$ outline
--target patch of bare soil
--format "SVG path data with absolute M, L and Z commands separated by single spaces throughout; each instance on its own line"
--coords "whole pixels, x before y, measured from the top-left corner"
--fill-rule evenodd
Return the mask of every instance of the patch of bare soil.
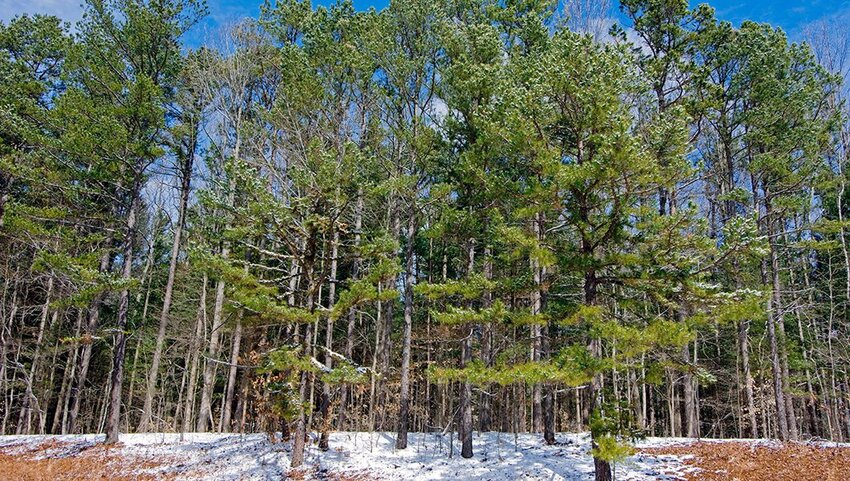
M 54 441 L 47 441 L 37 445 L 16 444 L 0 446 L 0 471 L 2 479 L 29 481 L 111 480 L 120 481 L 138 481 L 171 480 L 176 479 L 174 475 L 164 471 L 172 460 L 165 458 L 149 458 L 137 456 L 128 456 L 121 452 L 120 446 L 109 446 L 80 443 L 70 443 Z
M 297 468 L 289 471 L 286 476 L 286 479 L 296 481 L 306 481 L 310 480 L 327 481 L 377 481 L 381 479 L 368 472 L 348 473 L 343 473 L 333 472 L 321 469 L 311 468 Z
M 698 468 L 699 470 L 686 475 L 687 481 L 841 481 L 850 480 L 850 447 L 831 447 L 824 444 L 787 443 L 723 442 L 699 442 L 687 445 L 642 449 L 643 453 L 654 455 L 694 456 L 684 460 L 685 464 Z

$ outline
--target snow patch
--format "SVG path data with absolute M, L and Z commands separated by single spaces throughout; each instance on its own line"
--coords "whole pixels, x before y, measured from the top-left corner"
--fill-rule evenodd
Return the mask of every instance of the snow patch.
M 460 444 L 456 438 L 435 433 L 410 433 L 406 450 L 395 450 L 395 433 L 338 432 L 330 434 L 330 450 L 321 452 L 314 441 L 308 445 L 302 470 L 305 479 L 323 479 L 328 473 L 388 481 L 401 480 L 539 481 L 583 481 L 593 479 L 593 462 L 589 453 L 590 441 L 588 434 L 559 434 L 554 445 L 545 445 L 540 434 L 476 433 L 473 438 L 475 455 L 469 459 L 460 457 Z M 162 472 L 177 474 L 180 479 L 211 480 L 251 480 L 284 479 L 290 471 L 290 443 L 274 442 L 265 434 L 173 433 L 121 434 L 119 448 L 128 458 L 139 457 L 146 459 L 161 457 L 173 460 Z M 621 481 L 680 480 L 694 468 L 683 465 L 686 456 L 639 454 L 615 465 L 615 478 Z M 10 450 L 32 448 L 46 442 L 68 443 L 67 455 L 103 440 L 102 435 L 0 437 L 0 450 L 13 455 Z M 692 439 L 650 438 L 638 444 L 638 448 L 688 444 Z

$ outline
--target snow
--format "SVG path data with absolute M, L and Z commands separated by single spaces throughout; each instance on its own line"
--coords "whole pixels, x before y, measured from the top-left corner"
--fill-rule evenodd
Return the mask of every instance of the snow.
M 395 450 L 395 433 L 367 433 L 339 432 L 330 434 L 330 451 L 320 452 L 315 442 L 308 444 L 303 471 L 306 479 L 322 479 L 327 474 L 342 474 L 354 479 L 405 480 L 447 480 L 498 481 L 518 480 L 575 481 L 593 479 L 593 462 L 589 453 L 590 442 L 588 434 L 558 434 L 555 445 L 546 446 L 540 434 L 475 433 L 473 440 L 475 455 L 470 460 L 459 456 L 460 445 L 456 437 L 450 447 L 449 437 L 431 433 L 410 433 L 407 450 Z M 166 459 L 165 467 L 140 469 L 152 474 L 169 472 L 178 475 L 178 479 L 215 480 L 254 480 L 285 479 L 289 471 L 289 443 L 273 442 L 264 434 L 187 433 L 181 437 L 178 433 L 154 434 L 126 434 L 121 436 L 121 454 L 129 459 Z M 682 456 L 637 454 L 615 465 L 615 478 L 620 481 L 679 480 L 692 468 L 684 465 Z M 73 435 L 69 436 L 0 436 L 0 451 L 12 454 L 18 449 L 31 448 L 47 441 L 58 441 L 64 451 L 47 455 L 73 455 L 103 439 L 103 435 Z M 682 439 L 651 438 L 640 442 L 637 447 L 654 447 L 688 443 Z

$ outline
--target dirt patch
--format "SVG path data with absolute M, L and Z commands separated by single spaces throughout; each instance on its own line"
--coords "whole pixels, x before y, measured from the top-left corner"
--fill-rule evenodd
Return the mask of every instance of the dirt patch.
M 698 442 L 687 445 L 641 449 L 643 453 L 654 455 L 692 456 L 683 460 L 685 464 L 699 469 L 684 476 L 689 481 L 844 481 L 850 479 L 850 447 L 832 447 L 820 444 L 788 443 L 712 442 Z
M 381 479 L 369 472 L 342 473 L 329 471 L 324 469 L 307 468 L 305 469 L 292 469 L 286 474 L 286 479 L 297 481 L 307 481 L 311 480 L 324 481 L 378 481 Z
M 97 480 L 136 481 L 171 480 L 176 479 L 175 474 L 166 472 L 171 459 L 156 457 L 128 456 L 122 452 L 120 445 L 112 446 L 94 445 L 94 443 L 67 443 L 50 440 L 37 445 L 13 444 L 0 447 L 0 473 L 3 473 L 3 478 L 24 481 L 46 481 Z

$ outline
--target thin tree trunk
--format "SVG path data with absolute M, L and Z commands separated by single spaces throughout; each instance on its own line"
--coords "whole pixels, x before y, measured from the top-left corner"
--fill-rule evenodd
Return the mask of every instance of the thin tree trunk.
M 762 273 L 764 284 L 769 285 L 771 289 L 771 293 L 768 299 L 767 319 L 768 329 L 768 339 L 770 346 L 771 366 L 773 379 L 777 426 L 780 439 L 788 440 L 789 430 L 785 400 L 784 396 L 783 377 L 779 342 L 777 332 L 777 325 L 781 319 L 779 263 L 775 245 L 776 241 L 773 237 L 773 223 L 770 199 L 766 193 L 764 201 L 765 207 L 765 213 L 770 247 L 770 266 L 766 266 L 766 262 L 762 262 Z
M 691 356 L 689 344 L 685 344 L 682 348 L 682 358 L 685 365 L 685 371 L 683 375 L 683 392 L 687 437 L 696 438 L 700 436 L 696 402 L 696 388 L 691 369 Z M 684 315 L 680 320 L 684 321 Z
M 591 415 L 598 409 L 602 409 L 602 394 L 603 380 L 602 373 L 595 373 L 591 379 L 589 397 L 589 410 Z M 586 306 L 595 306 L 597 303 L 597 280 L 595 271 L 592 270 L 585 273 L 584 285 L 584 301 Z M 595 481 L 612 481 L 612 473 L 610 463 L 603 459 L 594 456 Z M 588 350 L 593 358 L 600 358 L 602 353 L 601 350 L 600 341 L 596 338 L 592 338 L 589 343 Z M 588 242 L 583 241 L 583 249 L 587 255 L 593 255 L 593 250 Z M 591 445 L 594 449 L 598 447 L 596 440 L 596 433 L 591 428 Z
M 491 430 L 492 420 L 491 385 L 485 384 L 482 392 L 479 398 L 479 430 L 483 432 L 487 432 Z M 481 353 L 482 361 L 487 368 L 492 367 L 493 362 L 492 358 L 493 342 L 493 326 L 492 322 L 488 322 L 479 327 L 482 329 Z M 484 276 L 487 281 L 491 281 L 493 277 L 493 262 L 491 248 L 488 244 L 484 250 L 484 264 L 483 266 Z M 491 308 L 493 301 L 493 297 L 492 292 L 488 289 L 484 294 L 483 308 Z
M 415 282 L 414 261 L 414 254 L 416 226 L 416 218 L 415 205 L 412 204 L 408 219 L 406 237 L 407 243 L 405 253 L 404 304 L 404 325 L 399 403 L 399 414 L 396 444 L 396 449 L 406 449 L 408 441 L 408 433 L 410 394 L 410 372 L 413 305 L 414 300 L 413 291 L 413 286 Z
M 362 225 L 364 205 L 364 198 L 362 188 L 357 191 L 357 199 L 355 208 L 354 231 L 354 247 L 355 256 L 353 263 L 351 277 L 355 281 L 359 279 L 361 264 L 360 258 L 358 253 L 361 242 Z M 345 355 L 349 362 L 353 362 L 354 340 L 354 336 L 357 314 L 355 308 L 351 307 L 347 315 L 347 335 L 345 349 Z M 340 398 L 338 422 L 338 429 L 344 429 L 345 428 L 348 405 L 349 398 L 351 394 L 351 386 L 343 386 Z
M 178 219 L 175 225 L 169 264 L 168 275 L 164 293 L 163 304 L 160 315 L 156 341 L 146 385 L 144 403 L 138 428 L 138 432 L 146 432 L 150 421 L 154 393 L 156 388 L 160 365 L 166 334 L 172 299 L 177 266 L 187 206 L 190 193 L 193 162 L 193 156 L 191 152 L 181 167 L 181 195 L 178 210 Z
M 57 400 L 57 404 L 50 431 L 51 434 L 62 434 L 65 426 L 67 425 L 67 414 L 70 402 L 71 384 L 73 381 L 77 364 L 77 358 L 79 351 L 76 345 L 70 352 L 70 358 L 66 359 L 62 382 L 59 394 Z M 83 312 L 78 310 L 75 323 L 74 336 L 75 340 L 79 338 L 82 326 Z
M 392 351 L 392 336 L 394 317 L 395 299 L 389 299 L 384 304 L 384 313 L 382 327 L 383 334 L 382 338 L 381 361 L 381 367 L 380 372 L 382 376 L 377 380 L 376 393 L 376 397 L 381 408 L 379 425 L 383 426 L 386 419 L 387 409 L 387 404 L 386 379 L 389 375 Z M 401 221 L 399 209 L 400 201 L 394 195 L 390 201 L 389 212 L 389 221 L 391 228 L 391 238 L 397 240 L 400 238 L 401 226 Z M 394 277 L 385 281 L 384 291 L 387 291 L 395 288 L 396 280 Z
M 228 379 L 222 411 L 221 421 L 219 427 L 219 432 L 230 432 L 230 425 L 232 416 L 233 398 L 235 390 L 242 335 L 242 319 L 243 313 L 240 311 L 237 315 L 236 324 L 232 338 L 232 345 L 228 375 Z
M 109 407 L 106 424 L 106 444 L 113 444 L 118 442 L 120 423 L 120 414 L 122 398 L 122 388 L 124 364 L 127 337 L 126 332 L 129 310 L 129 287 L 124 287 L 120 292 L 117 319 L 117 331 L 113 356 L 113 366 L 111 378 L 109 401 Z M 133 252 L 133 243 L 135 238 L 138 206 L 139 201 L 137 192 L 139 181 L 135 180 L 135 184 L 131 192 L 130 206 L 127 219 L 122 256 L 123 256 L 123 264 L 121 277 L 126 283 L 132 276 Z
M 471 390 L 471 382 L 466 378 L 462 383 L 460 404 L 461 424 L 459 432 L 461 437 L 462 445 L 461 456 L 465 458 L 469 458 L 473 457 L 472 435 L 473 428 L 471 399 L 472 395 Z M 462 339 L 461 350 L 461 360 L 460 365 L 461 369 L 466 368 L 468 364 L 472 359 L 472 340 L 473 332 L 471 331 Z M 468 243 L 468 255 L 467 276 L 471 276 L 474 270 L 475 243 L 474 239 L 470 239 Z
M 212 397 L 215 384 L 216 371 L 220 340 L 221 329 L 223 325 L 223 310 L 225 282 L 222 278 L 216 282 L 215 299 L 212 324 L 203 374 L 201 398 L 196 428 L 198 432 L 206 432 L 209 428 L 212 417 Z M 224 248 L 221 256 L 225 258 L 229 249 Z
M 555 441 L 554 427 L 555 422 L 554 411 L 553 386 L 547 383 L 542 385 L 536 384 L 533 395 L 535 432 L 543 431 L 545 444 L 552 445 Z M 535 288 L 532 294 L 532 312 L 533 316 L 539 316 L 543 313 L 546 297 L 544 281 L 546 270 L 537 259 L 532 259 L 531 266 Z M 549 353 L 548 325 L 535 324 L 533 345 L 534 349 L 533 361 L 538 362 L 548 357 Z M 543 215 L 538 212 L 533 222 L 533 231 L 537 242 L 542 244 L 543 238 Z
M 35 350 L 29 373 L 26 378 L 26 389 L 17 429 L 17 433 L 21 434 L 25 428 L 26 434 L 30 434 L 30 428 L 32 420 L 32 411 L 34 407 L 40 411 L 38 404 L 38 400 L 33 392 L 33 385 L 37 379 L 39 371 L 41 358 L 41 353 L 46 325 L 49 314 L 51 298 L 53 289 L 54 278 L 51 272 L 49 275 L 45 298 L 40 318 L 39 329 L 37 336 Z M 42 412 L 39 416 L 43 416 Z
M 291 468 L 301 467 L 304 461 L 304 453 L 308 427 L 305 405 L 309 403 L 308 396 L 310 392 L 310 372 L 302 371 L 300 375 L 300 400 L 291 456 Z M 307 239 L 305 250 L 308 253 L 304 256 L 306 264 L 302 270 L 306 287 L 306 310 L 314 312 L 314 297 L 316 289 L 312 263 L 313 257 L 315 256 L 314 239 Z M 305 333 L 302 343 L 302 352 L 306 355 L 310 355 L 313 336 L 312 329 L 314 324 L 306 322 Z
M 754 381 L 752 376 L 749 349 L 749 325 L 750 321 L 744 320 L 739 322 L 738 327 L 738 338 L 740 349 L 743 383 L 747 405 L 747 415 L 750 426 L 750 434 L 752 438 L 758 438 L 758 427 L 757 414 L 755 405 L 754 386 Z
M 324 382 L 322 388 L 322 399 L 321 403 L 322 425 L 321 435 L 319 445 L 320 450 L 325 451 L 329 449 L 329 432 L 331 425 L 330 413 L 331 393 L 331 384 Z M 328 309 L 333 309 L 336 299 L 336 289 L 338 269 L 339 240 L 339 231 L 335 228 L 332 237 L 331 255 L 330 278 L 328 296 Z M 327 316 L 326 323 L 325 352 L 325 365 L 330 370 L 333 366 L 333 355 L 332 357 L 333 343 L 334 321 L 331 316 Z
M 92 302 L 88 311 L 88 319 L 86 325 L 85 333 L 82 337 L 82 351 L 78 357 L 77 378 L 73 383 L 70 391 L 71 401 L 71 406 L 68 412 L 67 424 L 63 427 L 62 434 L 76 433 L 77 420 L 90 363 L 94 339 L 99 322 L 100 306 L 106 293 L 99 293 Z M 102 255 L 98 272 L 104 273 L 108 272 L 111 258 L 107 250 Z
M 206 300 L 208 278 L 204 272 L 197 315 L 195 332 L 189 344 L 188 355 L 190 359 L 189 376 L 187 383 L 186 395 L 184 401 L 181 433 L 190 430 L 193 417 L 193 410 L 195 402 L 195 395 L 200 359 L 200 343 L 205 331 L 207 313 Z

